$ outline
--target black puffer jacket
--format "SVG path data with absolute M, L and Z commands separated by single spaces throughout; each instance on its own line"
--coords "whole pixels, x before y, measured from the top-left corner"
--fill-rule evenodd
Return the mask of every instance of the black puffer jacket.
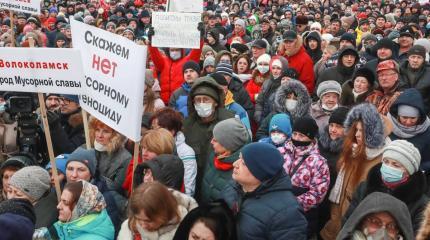
M 241 81 L 235 77 L 233 77 L 230 82 L 228 89 L 233 93 L 233 97 L 234 101 L 241 105 L 246 111 L 248 114 L 248 116 L 254 116 L 254 106 L 251 101 L 251 99 L 248 93 L 244 87 Z
M 424 102 L 425 111 L 428 116 L 430 112 L 430 64 L 426 62 L 424 62 L 424 67 L 423 65 L 421 69 L 419 69 L 417 74 L 417 78 L 414 82 L 412 79 L 409 79 L 408 72 L 411 71 L 408 67 L 409 62 L 405 61 L 400 67 L 400 71 L 402 76 L 402 78 L 406 85 L 410 88 L 414 88 L 418 90 L 421 94 L 423 98 Z
M 275 114 L 280 113 L 285 113 L 290 115 L 293 121 L 297 118 L 310 115 L 310 108 L 312 101 L 308 92 L 306 88 L 300 81 L 291 79 L 286 83 L 281 85 L 278 89 L 275 94 L 275 100 L 273 104 L 273 109 L 271 113 L 261 121 L 260 127 L 257 131 L 256 136 L 257 140 L 268 137 L 269 129 L 269 125 L 272 118 Z M 292 112 L 288 112 L 285 104 L 287 97 L 290 93 L 294 93 L 297 97 L 297 106 Z
M 386 193 L 400 200 L 407 205 L 410 214 L 413 227 L 415 233 L 419 230 L 423 212 L 429 200 L 426 194 L 426 179 L 424 173 L 420 171 L 418 171 L 409 177 L 408 181 L 394 189 L 387 188 L 382 180 L 380 170 L 382 163 L 380 163 L 370 170 L 366 181 L 360 184 L 355 192 L 349 208 L 345 214 L 343 222 L 345 222 L 351 215 L 354 210 L 366 196 L 374 192 L 381 192 Z

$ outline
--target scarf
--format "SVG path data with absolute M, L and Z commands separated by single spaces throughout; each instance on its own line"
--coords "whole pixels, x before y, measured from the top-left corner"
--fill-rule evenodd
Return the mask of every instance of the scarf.
M 216 155 L 214 158 L 214 165 L 217 170 L 226 171 L 232 170 L 233 168 L 233 163 L 229 163 L 223 162 L 219 159 L 218 158 Z
M 389 113 L 388 112 L 387 117 L 390 119 L 393 124 L 393 133 L 400 138 L 405 139 L 411 138 L 424 132 L 430 127 L 430 120 L 427 116 L 426 119 L 422 124 L 410 127 L 405 126 L 400 123 L 394 116 Z
M 235 102 L 233 98 L 233 93 L 229 90 L 228 90 L 225 97 L 225 104 L 224 102 L 225 106 L 231 105 L 230 104 Z
M 252 80 L 252 75 L 250 74 L 235 74 L 235 76 L 239 79 L 240 79 L 241 82 L 244 83 L 250 80 L 251 78 Z

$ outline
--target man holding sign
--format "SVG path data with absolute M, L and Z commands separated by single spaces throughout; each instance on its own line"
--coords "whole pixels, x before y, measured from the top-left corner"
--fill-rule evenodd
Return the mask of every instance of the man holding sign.
M 175 90 L 179 88 L 184 81 L 182 71 L 182 67 L 185 62 L 192 60 L 196 62 L 199 62 L 203 44 L 202 36 L 204 36 L 204 27 L 203 23 L 198 23 L 198 29 L 200 32 L 200 45 L 198 49 L 192 49 L 188 55 L 185 55 L 185 49 L 173 47 L 168 48 L 165 55 L 160 52 L 158 48 L 151 45 L 149 46 L 149 50 L 152 60 L 154 63 L 156 70 L 160 72 L 160 76 L 159 79 L 160 83 L 161 91 L 160 95 L 162 100 L 167 104 L 171 95 Z M 153 34 L 157 34 L 158 29 L 151 28 L 148 33 L 148 37 L 151 42 Z

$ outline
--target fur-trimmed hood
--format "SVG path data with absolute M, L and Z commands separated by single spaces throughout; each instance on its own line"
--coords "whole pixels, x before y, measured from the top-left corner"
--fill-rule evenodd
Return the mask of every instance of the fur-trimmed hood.
M 297 40 L 294 48 L 292 51 L 289 51 L 285 50 L 284 54 L 289 57 L 291 57 L 295 55 L 300 51 L 306 51 L 303 45 L 303 41 L 301 37 L 299 36 L 297 36 Z
M 353 123 L 357 121 L 361 121 L 363 125 L 364 131 L 365 136 L 364 136 L 366 147 L 371 148 L 380 148 L 384 143 L 385 136 L 384 133 L 384 128 L 383 121 L 378 112 L 375 106 L 369 103 L 364 103 L 357 105 L 350 110 L 344 123 L 345 132 L 348 132 Z
M 291 79 L 286 83 L 282 84 L 278 89 L 275 94 L 275 100 L 274 105 L 276 112 L 289 113 L 290 114 L 293 119 L 305 116 L 310 114 L 310 107 L 312 102 L 309 94 L 306 88 L 300 81 Z M 290 112 L 286 109 L 285 103 L 288 94 L 293 93 L 297 96 L 298 103 L 296 109 Z
M 426 209 L 423 214 L 423 219 L 422 224 L 419 231 L 416 239 L 419 240 L 426 240 L 430 239 L 430 203 L 429 203 L 426 208 Z

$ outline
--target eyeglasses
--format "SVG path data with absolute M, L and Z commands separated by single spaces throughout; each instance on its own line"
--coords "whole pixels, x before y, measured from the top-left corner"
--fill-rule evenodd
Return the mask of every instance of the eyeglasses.
M 392 222 L 388 223 L 383 223 L 380 219 L 375 217 L 370 216 L 365 219 L 365 221 L 373 228 L 380 229 L 384 227 L 388 232 L 394 235 L 398 234 L 399 231 L 396 223 Z

